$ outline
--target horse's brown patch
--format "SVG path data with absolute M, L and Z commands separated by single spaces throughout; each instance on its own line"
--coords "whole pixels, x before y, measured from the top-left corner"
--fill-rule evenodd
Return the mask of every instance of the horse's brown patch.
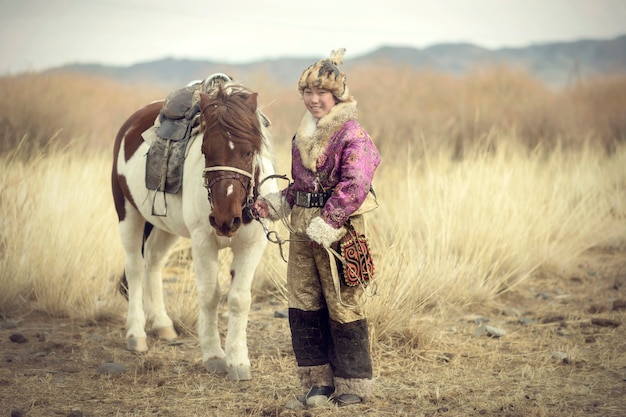
M 124 140 L 124 156 L 125 162 L 129 160 L 143 143 L 144 142 L 141 134 L 152 126 L 163 105 L 163 101 L 158 101 L 150 104 L 137 111 L 134 115 L 130 117 L 126 123 L 121 128 L 116 141 Z
M 115 206 L 118 216 L 120 222 L 124 220 L 126 215 L 124 203 L 126 198 L 135 208 L 136 206 L 130 193 L 125 177 L 118 174 L 117 160 L 123 140 L 124 142 L 124 157 L 125 161 L 129 160 L 143 142 L 141 134 L 151 126 L 152 126 L 163 104 L 162 100 L 150 104 L 140 109 L 131 116 L 121 127 L 116 137 L 114 148 L 112 174 L 112 190 Z

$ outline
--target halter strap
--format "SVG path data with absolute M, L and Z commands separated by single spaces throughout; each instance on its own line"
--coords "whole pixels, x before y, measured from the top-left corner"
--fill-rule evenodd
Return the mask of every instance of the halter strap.
M 246 171 L 241 169 L 229 166 L 217 166 L 205 167 L 203 170 L 203 176 L 206 180 L 206 175 L 208 172 L 223 171 L 228 171 L 237 173 L 242 175 L 250 179 L 248 187 L 248 193 L 245 205 L 249 207 L 253 204 L 254 200 L 255 178 L 254 173 L 257 167 L 256 158 L 252 161 L 252 174 Z M 211 192 L 210 188 L 210 184 L 207 182 L 205 185 L 209 194 L 209 199 L 212 206 Z
M 238 173 L 243 175 L 251 179 L 253 179 L 253 175 L 250 173 L 244 170 L 239 169 L 234 167 L 226 166 L 211 166 L 213 167 L 208 167 L 204 168 L 203 173 L 206 174 L 207 172 L 218 171 L 230 171 Z

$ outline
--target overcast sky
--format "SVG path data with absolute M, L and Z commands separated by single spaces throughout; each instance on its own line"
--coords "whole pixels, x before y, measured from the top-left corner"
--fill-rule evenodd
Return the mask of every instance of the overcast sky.
M 347 48 L 346 60 L 370 52 L 382 46 L 408 46 L 421 48 L 441 43 L 467 42 L 488 48 L 517 47 L 537 43 L 586 39 L 609 39 L 626 33 L 626 0 L 337 0 L 331 1 L 263 0 L 0 0 L 0 74 L 35 71 L 70 63 L 99 63 L 109 65 L 130 65 L 166 57 L 214 60 L 231 63 L 242 63 L 282 57 L 326 57 L 332 49 Z

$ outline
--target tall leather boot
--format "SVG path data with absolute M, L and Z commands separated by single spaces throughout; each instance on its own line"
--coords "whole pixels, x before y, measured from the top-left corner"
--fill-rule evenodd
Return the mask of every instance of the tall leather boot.
M 289 321 L 292 337 L 292 344 L 297 362 L 299 366 L 314 366 L 326 364 L 330 363 L 329 356 L 330 347 L 332 342 L 328 328 L 329 317 L 326 309 L 315 311 L 305 311 L 293 308 L 289 308 Z
M 364 319 L 349 323 L 340 323 L 330 320 L 330 331 L 332 339 L 332 347 L 330 359 L 334 374 L 335 396 L 335 401 L 340 405 L 352 404 L 366 401 L 371 396 L 373 388 L 373 378 L 372 363 L 369 348 L 368 321 Z
M 289 319 L 292 336 L 292 343 L 298 366 L 298 376 L 302 385 L 309 390 L 302 401 L 310 405 L 319 405 L 326 401 L 334 391 L 333 373 L 330 365 L 329 352 L 331 348 L 332 342 L 328 328 L 328 313 L 327 309 L 316 311 L 306 311 L 289 308 Z

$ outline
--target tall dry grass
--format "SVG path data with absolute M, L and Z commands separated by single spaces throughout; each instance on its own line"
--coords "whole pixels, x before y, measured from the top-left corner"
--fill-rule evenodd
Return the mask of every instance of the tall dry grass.
M 626 210 L 625 77 L 601 79 L 554 92 L 522 73 L 500 68 L 457 79 L 439 74 L 383 69 L 359 70 L 349 76 L 350 87 L 360 104 L 362 122 L 375 139 L 383 158 L 374 184 L 382 206 L 370 215 L 370 235 L 378 276 L 375 294 L 368 304 L 374 337 L 380 341 L 428 344 L 428 333 L 416 324 L 424 312 L 440 314 L 495 300 L 497 294 L 543 273 L 562 273 L 586 248 L 624 242 Z M 0 99 L 4 120 L 21 120 L 21 134 L 4 131 L 0 173 L 0 267 L 1 271 L 0 312 L 7 317 L 32 309 L 90 320 L 124 314 L 124 303 L 115 288 L 124 263 L 109 186 L 112 139 L 118 126 L 135 108 L 167 93 L 147 89 L 136 93 L 109 81 L 71 76 L 32 76 L 28 83 L 14 78 L 0 79 L 0 88 L 13 94 Z M 289 173 L 291 137 L 304 110 L 294 89 L 250 85 L 261 92 L 261 105 L 273 122 L 278 172 Z M 172 315 L 179 326 L 193 332 L 196 316 L 195 297 L 187 243 L 182 241 L 174 251 L 164 275 L 166 294 Z M 284 298 L 285 267 L 276 246 L 270 245 L 259 269 L 254 290 L 257 298 L 270 295 Z M 61 124 L 47 132 L 49 145 L 17 148 L 35 131 L 44 131 L 52 119 Z M 54 99 L 39 108 L 30 107 L 43 88 Z M 57 127 L 73 132 L 71 139 L 56 136 Z M 63 112 L 51 108 L 51 102 L 67 103 Z M 228 285 L 228 271 L 220 272 L 225 289 Z M 24 109 L 30 109 L 31 118 L 23 118 Z
M 0 78 L 0 153 L 12 152 L 19 145 L 22 149 L 21 155 L 37 154 L 48 144 L 56 146 L 73 142 L 74 147 L 81 147 L 92 150 L 108 150 L 120 123 L 133 111 L 151 101 L 163 98 L 167 92 L 154 87 L 144 86 L 134 87 L 119 84 L 112 80 L 98 77 L 62 73 L 60 74 L 26 74 Z
M 416 323 L 424 310 L 444 314 L 452 309 L 471 309 L 473 304 L 493 301 L 496 295 L 540 274 L 566 272 L 584 251 L 594 246 L 612 244 L 626 239 L 626 147 L 622 146 L 610 157 L 601 149 L 587 147 L 574 151 L 524 152 L 501 145 L 496 152 L 474 152 L 461 161 L 455 161 L 450 153 L 427 156 L 419 161 L 393 164 L 381 170 L 376 183 L 382 206 L 373 216 L 373 242 L 379 251 L 377 259 L 379 268 L 378 294 L 370 305 L 370 315 L 377 324 L 378 337 L 391 336 L 419 340 Z M 408 144 L 404 150 L 409 155 L 414 153 Z
M 0 265 L 3 274 L 0 295 L 0 312 L 9 316 L 28 309 L 44 311 L 52 315 L 69 316 L 91 319 L 110 314 L 111 292 L 113 278 L 118 275 L 123 257 L 119 250 L 115 213 L 111 210 L 110 175 L 110 158 L 102 152 L 92 155 L 72 150 L 56 149 L 47 154 L 34 154 L 28 162 L 11 155 L 3 156 L 0 171 L 0 204 L 3 215 L 0 223 L 2 250 Z
M 382 148 L 403 146 L 407 142 L 427 138 L 423 143 L 423 152 L 430 152 L 453 147 L 456 157 L 462 157 L 465 150 L 477 146 L 492 147 L 505 142 L 520 144 L 531 150 L 538 146 L 551 150 L 557 146 L 580 147 L 590 141 L 611 151 L 616 143 L 626 141 L 626 112 L 623 107 L 626 100 L 626 76 L 612 76 L 572 85 L 561 91 L 555 92 L 522 70 L 503 67 L 478 69 L 461 78 L 430 72 L 416 72 L 408 69 L 397 71 L 386 68 L 363 69 L 350 76 L 350 88 L 360 102 L 360 116 Z

